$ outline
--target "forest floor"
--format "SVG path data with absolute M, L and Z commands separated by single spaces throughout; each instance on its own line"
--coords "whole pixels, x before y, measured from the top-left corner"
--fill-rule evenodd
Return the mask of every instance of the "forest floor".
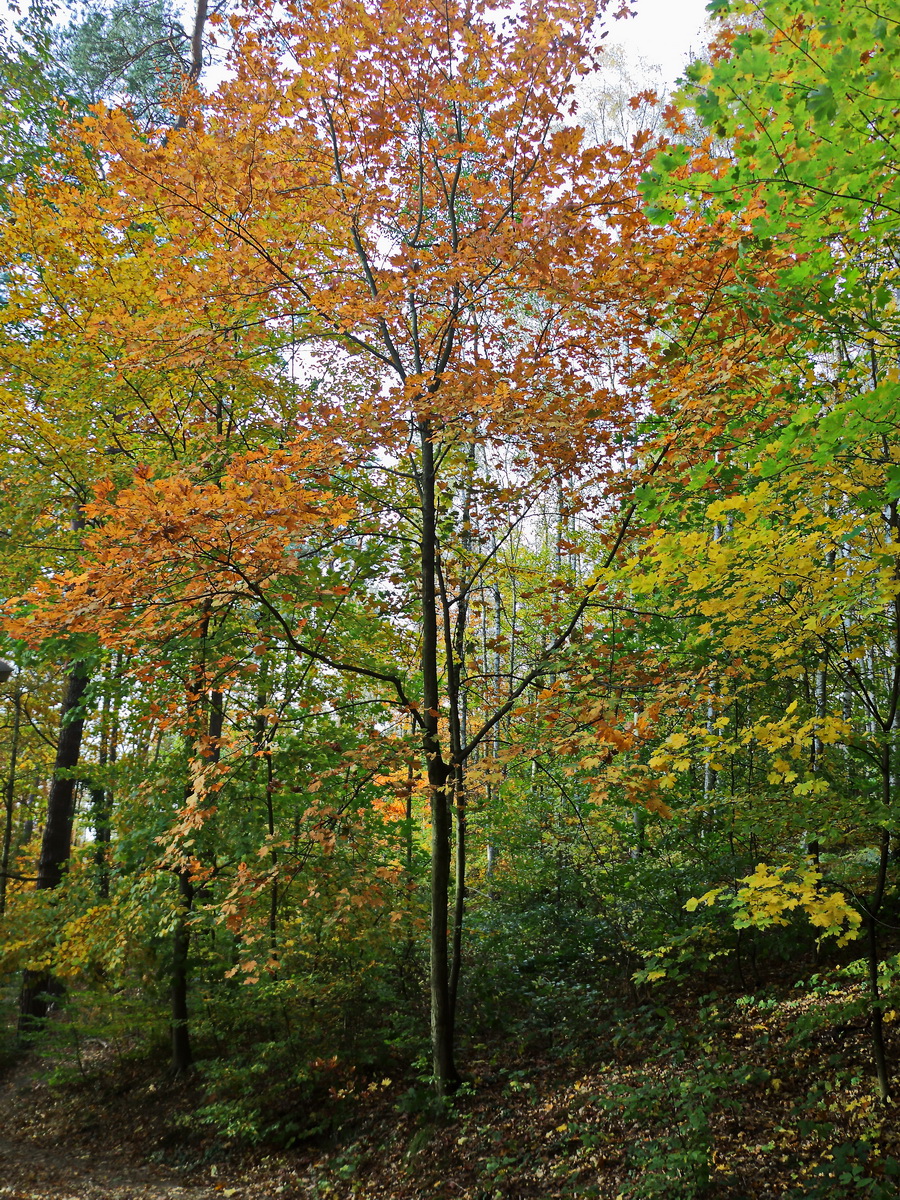
M 7 1200 L 180 1200 L 216 1200 L 221 1194 L 204 1180 L 202 1184 L 182 1179 L 172 1171 L 152 1162 L 148 1153 L 156 1132 L 167 1125 L 171 1117 L 170 1098 L 161 1095 L 156 1104 L 147 1092 L 136 1107 L 134 1095 L 125 1106 L 115 1104 L 113 1095 L 96 1080 L 92 1089 L 54 1086 L 46 1079 L 45 1066 L 25 1058 L 9 1068 L 0 1082 L 0 1196 Z
M 598 1027 L 596 1049 L 512 1048 L 507 1042 L 468 1048 L 469 1081 L 461 1096 L 440 1112 L 424 1087 L 405 1079 L 337 1071 L 330 1092 L 331 1113 L 316 1135 L 292 1149 L 242 1145 L 191 1119 L 207 1098 L 200 1074 L 173 1080 L 158 1060 L 116 1057 L 100 1042 L 83 1045 L 78 1071 L 32 1057 L 9 1060 L 0 1084 L 0 1200 L 295 1200 L 327 1197 L 339 1200 L 549 1200 L 560 1197 L 756 1200 L 869 1198 L 900 1200 L 900 1104 L 875 1100 L 865 1019 L 797 1031 L 797 1010 L 809 1001 L 785 997 L 778 1003 L 727 1002 L 702 1008 L 688 998 L 668 1008 L 664 1030 L 657 1011 L 616 1032 L 615 1023 Z

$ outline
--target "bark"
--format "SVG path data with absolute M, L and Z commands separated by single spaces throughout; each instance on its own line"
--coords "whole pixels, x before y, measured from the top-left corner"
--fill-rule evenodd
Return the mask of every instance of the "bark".
M 187 80 L 190 85 L 196 85 L 202 72 L 203 62 L 203 43 L 204 33 L 208 12 L 208 0 L 197 0 L 191 39 L 191 64 L 187 74 Z M 186 117 L 183 112 L 178 118 L 175 127 L 178 131 L 186 128 Z
M 190 1069 L 193 1063 L 189 1018 L 189 960 L 191 936 L 191 915 L 197 890 L 192 882 L 190 868 L 185 865 L 178 872 L 179 904 L 173 936 L 170 990 L 171 1070 L 176 1075 L 184 1073 Z M 220 755 L 220 745 L 224 724 L 224 698 L 220 690 L 206 691 L 206 640 L 208 635 L 210 607 L 208 601 L 204 608 L 200 634 L 202 657 L 197 667 L 195 681 L 197 702 L 205 716 L 207 743 L 203 752 L 210 761 L 218 762 Z M 189 782 L 185 789 L 185 800 L 191 795 L 191 786 Z M 191 743 L 186 739 L 187 756 L 190 761 Z
M 454 1057 L 453 1019 L 450 994 L 448 925 L 451 854 L 451 821 L 447 785 L 452 771 L 442 756 L 438 733 L 440 691 L 438 654 L 435 477 L 435 459 L 430 424 L 425 420 L 419 427 L 422 460 L 421 489 L 422 538 L 420 547 L 422 624 L 421 661 L 423 687 L 422 744 L 427 766 L 432 827 L 431 850 L 431 910 L 430 935 L 431 1031 L 433 1074 L 438 1095 L 450 1094 L 459 1083 Z
M 90 794 L 91 798 L 92 821 L 95 840 L 94 860 L 96 868 L 96 882 L 98 898 L 105 900 L 109 898 L 109 849 L 111 838 L 111 792 L 101 786 L 91 788 Z M 106 763 L 101 759 L 99 765 L 102 766 Z
M 460 1082 L 454 1059 L 454 1025 L 450 997 L 448 921 L 449 914 L 448 893 L 450 881 L 450 835 L 451 831 L 450 812 L 446 790 L 449 772 L 436 749 L 431 749 L 428 764 L 428 777 L 430 786 L 432 829 L 431 852 L 432 866 L 431 881 L 430 965 L 431 987 L 431 1027 L 433 1070 L 436 1089 L 439 1095 L 450 1094 Z
M 21 721 L 21 692 L 17 689 L 13 695 L 14 714 L 12 740 L 9 771 L 6 783 L 4 799 L 5 818 L 2 857 L 0 864 L 0 916 L 5 912 L 7 882 L 9 870 L 14 808 L 14 802 Z
M 464 751 L 468 738 L 468 715 L 466 673 L 466 648 L 468 617 L 468 589 L 472 582 L 460 581 L 455 620 L 443 571 L 439 570 L 438 575 L 444 629 L 452 768 L 450 776 L 456 821 L 456 836 L 454 856 L 455 889 L 453 905 L 452 942 L 449 972 L 449 996 L 451 1037 L 455 1036 L 458 994 L 462 963 L 462 940 L 467 894 L 467 800 Z M 470 529 L 471 516 L 470 490 L 467 486 L 461 515 L 463 548 L 467 555 L 471 548 Z M 474 468 L 474 456 L 469 460 Z
M 73 773 L 79 762 L 84 720 L 80 707 L 88 682 L 87 664 L 76 661 L 70 672 L 62 705 L 61 719 L 53 777 L 51 783 L 36 882 L 37 889 L 56 888 L 62 880 L 65 866 L 70 856 L 74 816 L 75 781 Z M 19 1037 L 27 1037 L 47 1014 L 47 997 L 52 985 L 47 971 L 25 971 L 20 998 Z
M 883 1006 L 878 978 L 878 970 L 880 963 L 880 954 L 877 938 L 877 919 L 869 915 L 866 920 L 869 986 L 870 992 L 872 1043 L 873 1056 L 880 1097 L 883 1101 L 890 1098 L 890 1083 L 883 1029 Z
M 274 782 L 270 732 L 266 712 L 268 702 L 269 658 L 267 654 L 262 659 L 261 674 L 256 698 L 257 708 L 254 730 L 255 753 L 263 758 L 263 774 L 265 791 L 266 825 L 270 843 L 270 859 L 272 874 L 268 921 L 270 960 L 277 960 L 277 919 L 279 895 L 278 890 L 278 854 L 274 844 L 275 824 L 274 801 Z
M 867 937 L 873 1056 L 880 1096 L 885 1101 L 891 1096 L 890 1077 L 883 1031 L 883 1006 L 878 977 L 880 962 L 877 928 L 887 886 L 890 863 L 890 830 L 883 829 L 880 836 L 879 863 L 874 890 L 865 907 Z M 893 660 L 884 716 L 877 714 L 883 739 L 880 756 L 881 798 L 884 811 L 890 812 L 893 800 L 892 788 L 895 765 L 891 742 L 897 725 L 898 712 L 900 708 L 900 601 L 894 599 L 892 606 L 893 625 L 892 636 Z M 897 505 L 892 503 L 889 523 L 891 540 L 896 541 L 899 533 Z M 874 680 L 875 673 L 873 668 L 869 673 L 870 680 Z M 900 565 L 894 571 L 900 576 Z
M 452 950 L 449 974 L 451 1035 L 455 1032 L 458 992 L 462 960 L 462 936 L 465 912 L 466 885 L 467 825 L 466 797 L 464 776 L 461 767 L 455 772 L 454 787 L 456 822 L 455 868 L 455 885 Z
M 95 860 L 98 896 L 104 900 L 109 898 L 109 853 L 111 838 L 113 791 L 101 783 L 91 788 L 92 821 L 95 839 Z M 116 761 L 117 751 L 117 712 L 112 703 L 111 690 L 107 688 L 104 697 L 101 715 L 101 731 L 98 766 L 102 770 Z M 121 673 L 121 653 L 116 659 L 116 681 Z
M 221 691 L 215 690 L 210 693 L 208 727 L 208 737 L 212 740 L 207 756 L 210 761 L 216 763 L 220 760 L 221 749 L 220 740 L 223 734 L 224 724 L 224 697 Z
M 883 828 L 880 838 L 879 860 L 874 889 L 864 906 L 864 914 L 867 939 L 867 959 L 873 1058 L 881 1100 L 888 1100 L 891 1094 L 889 1070 L 884 1035 L 884 1008 L 879 981 L 880 953 L 878 942 L 878 927 L 887 883 L 890 860 L 890 831 Z M 886 809 L 890 805 L 892 761 L 890 745 L 883 744 L 880 763 L 883 802 Z M 892 712 L 889 724 L 893 725 L 896 712 Z
M 413 869 L 413 807 L 414 773 L 413 763 L 411 761 L 408 765 L 405 793 L 405 858 L 407 875 L 411 878 Z
M 878 944 L 877 930 L 887 882 L 889 866 L 890 834 L 886 828 L 881 834 L 879 862 L 874 891 L 865 907 L 865 914 L 873 1057 L 881 1100 L 889 1099 L 891 1092 L 889 1071 L 883 1029 L 884 1020 L 883 1005 L 878 977 L 880 964 L 880 952 Z M 881 764 L 883 800 L 887 808 L 891 798 L 891 760 L 890 747 L 886 745 L 882 747 Z
M 188 870 L 181 870 L 178 875 L 180 904 L 178 916 L 173 938 L 173 952 L 171 987 L 171 1018 L 172 1072 L 179 1075 L 189 1070 L 193 1062 L 193 1057 L 189 1027 L 188 994 L 188 978 L 190 935 L 189 919 L 192 908 L 195 890 Z
M 75 781 L 73 774 L 79 762 L 84 720 L 80 706 L 89 681 L 86 663 L 78 662 L 73 667 L 69 677 L 63 703 L 54 772 L 50 790 L 37 879 L 37 888 L 55 888 L 60 884 L 65 866 L 70 856 L 74 816 Z

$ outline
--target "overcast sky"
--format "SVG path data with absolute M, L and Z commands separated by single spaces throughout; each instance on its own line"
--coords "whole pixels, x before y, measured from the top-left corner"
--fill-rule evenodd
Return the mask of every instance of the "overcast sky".
M 701 32 L 706 20 L 705 6 L 708 0 L 629 0 L 638 15 L 631 19 L 609 22 L 609 42 L 623 45 L 633 60 L 643 59 L 661 66 L 664 80 L 671 85 L 681 73 L 691 50 L 700 51 L 706 40 Z M 192 20 L 196 0 L 181 0 L 188 28 Z M 8 0 L 0 0 L 0 19 L 9 19 Z
M 609 22 L 609 41 L 623 45 L 631 58 L 642 58 L 661 66 L 664 79 L 671 85 L 682 71 L 690 50 L 701 51 L 706 39 L 700 34 L 707 18 L 705 7 L 707 0 L 630 0 L 638 15 L 632 19 Z

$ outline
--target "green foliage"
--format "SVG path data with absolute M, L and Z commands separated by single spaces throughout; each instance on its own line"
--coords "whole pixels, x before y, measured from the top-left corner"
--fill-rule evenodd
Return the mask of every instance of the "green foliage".
M 47 161 L 49 139 L 57 132 L 62 115 L 52 81 L 52 58 L 51 49 L 54 6 L 39 3 L 30 6 L 28 18 L 20 21 L 10 31 L 5 22 L 0 27 L 0 89 L 3 99 L 0 111 L 0 203 L 5 203 L 5 189 L 16 181 L 35 172 L 36 168 Z
M 260 110 L 230 101 L 168 140 L 145 128 L 169 120 L 186 38 L 165 1 L 85 9 L 56 31 L 39 15 L 0 51 L 10 110 L 0 121 L 7 199 L 4 342 L 11 405 L 0 467 L 9 593 L 3 636 L 27 678 L 27 742 L 8 802 L 12 873 L 0 971 L 47 970 L 70 991 L 36 1041 L 62 1082 L 89 1074 L 84 1044 L 108 1036 L 119 1054 L 160 1050 L 173 978 L 181 971 L 203 1098 L 189 1119 L 234 1142 L 287 1147 L 336 1139 L 355 1110 L 380 1101 L 402 1120 L 410 1174 L 457 1119 L 491 1141 L 478 1169 L 487 1196 L 514 1189 L 528 1154 L 472 1112 L 479 1086 L 437 1097 L 420 1049 L 428 1034 L 429 917 L 458 884 L 461 960 L 456 1026 L 464 1053 L 502 1074 L 503 1104 L 539 1106 L 537 1069 L 590 1068 L 609 1082 L 585 1116 L 564 1115 L 542 1140 L 585 1154 L 624 1143 L 624 1197 L 699 1200 L 735 1183 L 718 1141 L 725 1116 L 751 1109 L 753 1086 L 781 1082 L 816 1038 L 840 1114 L 812 1087 L 793 1106 L 804 1147 L 795 1196 L 894 1195 L 897 1160 L 870 1150 L 880 1132 L 856 1117 L 869 1071 L 830 1045 L 839 1029 L 859 1038 L 900 1007 L 895 848 L 900 674 L 897 233 L 896 81 L 900 66 L 898 22 L 852 0 L 775 0 L 761 11 L 725 0 L 711 8 L 728 20 L 708 61 L 695 63 L 671 128 L 613 238 L 628 270 L 582 253 L 575 234 L 602 232 L 615 207 L 582 161 L 556 261 L 544 264 L 539 205 L 483 254 L 489 321 L 460 282 L 488 225 L 452 246 L 428 283 L 438 232 L 419 235 L 353 294 L 363 211 L 393 179 L 380 161 L 344 228 L 334 216 L 350 185 L 333 183 L 331 111 L 307 120 L 308 82 L 275 80 Z M 59 688 L 46 678 L 76 652 L 91 662 L 73 852 L 60 888 L 32 891 L 40 816 L 58 726 Z M 102 150 L 87 160 L 76 137 L 56 174 L 20 130 L 51 137 L 54 49 L 77 115 L 97 99 L 128 108 L 91 130 Z M 439 331 L 440 358 L 466 343 L 452 384 L 388 386 L 379 345 L 391 318 L 402 340 Z M 793 998 L 744 996 L 764 1067 L 724 1052 L 725 1020 L 698 992 L 796 980 L 815 956 L 817 974 Z M 591 409 L 582 443 L 569 428 L 569 407 L 609 359 L 609 398 L 632 386 L 633 411 Z M 600 339 L 588 318 L 619 301 L 599 290 L 607 271 L 628 296 L 623 345 Z M 460 858 L 447 878 L 429 873 L 434 818 L 449 804 Z M 482 199 L 514 211 L 494 189 L 491 170 L 458 172 L 472 192 L 452 215 L 473 223 Z M 423 173 L 400 205 L 371 215 L 376 247 L 422 198 Z M 320 1192 L 352 1187 L 365 1155 L 352 1139 Z M 533 412 L 520 396 L 578 348 L 590 370 L 555 375 Z M 292 187 L 287 166 L 325 161 L 327 204 L 315 210 L 313 174 Z M 438 743 L 457 754 L 455 788 L 428 784 Z M 288 255 L 305 264 L 303 301 L 281 303 Z M 146 192 L 127 173 L 129 157 L 174 174 Z M 548 314 L 571 301 L 578 325 L 555 342 Z M 504 357 L 547 318 L 534 361 Z M 445 294 L 457 310 L 416 311 L 416 288 Z M 646 161 L 607 147 L 617 181 Z M 433 511 L 424 505 L 423 461 L 437 454 Z M 479 169 L 500 133 L 474 124 Z M 650 995 L 683 1000 L 678 1013 L 636 1009 Z M 433 534 L 435 581 L 422 584 L 422 544 Z M 541 165 L 553 194 L 576 135 L 560 159 Z M 596 1172 L 553 1193 L 596 1194 Z M 847 948 L 869 918 L 868 958 Z M 500 349 L 488 372 L 484 336 L 496 327 Z M 446 637 L 430 637 L 435 597 Z M 413 110 L 378 132 L 388 143 Z M 268 160 L 269 120 L 282 140 Z
M 695 86 L 685 93 L 706 127 L 734 140 L 734 159 L 723 174 L 696 180 L 696 191 L 709 191 L 721 205 L 746 205 L 755 186 L 762 182 L 766 193 L 783 196 L 785 207 L 770 203 L 758 211 L 756 230 L 764 237 L 790 228 L 810 245 L 821 227 L 839 213 L 846 221 L 844 228 L 887 234 L 900 220 L 892 155 L 883 152 L 891 144 L 895 82 L 900 64 L 898 17 L 858 3 L 830 0 L 782 1 L 767 5 L 760 20 L 753 22 L 756 7 L 740 1 L 716 7 L 716 17 L 732 16 L 736 33 L 721 37 L 728 52 L 709 64 L 696 63 L 688 73 Z
M 124 3 L 87 4 L 65 25 L 54 32 L 53 47 L 57 62 L 64 68 L 64 88 L 84 105 L 127 103 L 137 120 L 158 124 L 173 119 L 166 106 L 166 98 L 177 91 L 188 64 L 189 40 L 176 11 L 166 0 L 144 0 L 136 5 Z
M 693 1040 L 696 1032 L 679 1028 L 672 1019 L 666 1019 L 650 1033 L 654 1041 L 669 1042 L 666 1050 L 652 1054 L 649 1060 L 599 1098 L 601 1106 L 621 1122 L 628 1149 L 626 1159 L 629 1183 L 625 1195 L 640 1200 L 677 1195 L 693 1200 L 711 1195 L 728 1182 L 728 1170 L 713 1160 L 713 1133 L 710 1120 L 714 1113 L 740 1108 L 735 1091 L 753 1078 L 753 1072 L 743 1067 L 735 1068 L 723 1052 L 714 1050 L 718 1025 L 716 1006 L 701 1007 L 697 1028 L 706 1042 L 699 1046 Z
M 786 1193 L 789 1200 L 830 1200 L 838 1194 L 866 1197 L 872 1200 L 893 1200 L 900 1185 L 900 1163 L 891 1155 L 881 1161 L 873 1157 L 870 1145 L 862 1141 L 835 1144 L 812 1169 L 803 1185 Z

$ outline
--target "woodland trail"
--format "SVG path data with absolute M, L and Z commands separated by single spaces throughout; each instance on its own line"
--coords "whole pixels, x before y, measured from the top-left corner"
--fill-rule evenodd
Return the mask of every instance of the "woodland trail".
M 99 1120 L 88 1103 L 81 1113 L 71 1101 L 63 1106 L 36 1075 L 33 1064 L 21 1063 L 0 1078 L 0 1200 L 217 1200 L 224 1195 L 235 1195 L 233 1190 L 194 1185 L 161 1166 L 143 1161 L 140 1148 L 133 1143 L 132 1130 Z
M 212 1200 L 224 1194 L 201 1187 L 185 1186 L 167 1179 L 164 1172 L 130 1167 L 107 1161 L 99 1161 L 91 1154 L 77 1154 L 67 1155 L 49 1151 L 46 1146 L 13 1141 L 0 1137 L 0 1196 L 5 1200 Z

